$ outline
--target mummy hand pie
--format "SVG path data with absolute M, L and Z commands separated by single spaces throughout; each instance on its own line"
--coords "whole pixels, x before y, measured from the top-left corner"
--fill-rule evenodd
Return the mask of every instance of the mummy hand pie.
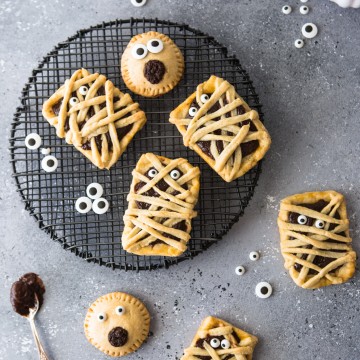
M 165 94 L 174 88 L 180 80 L 183 74 L 184 68 L 184 60 L 181 52 L 174 42 L 167 36 L 157 32 L 151 31 L 146 33 L 136 35 L 131 39 L 124 52 L 121 59 L 121 71 L 123 79 L 127 87 L 132 91 L 145 97 L 156 97 Z
M 89 342 L 101 351 L 110 356 L 115 357 L 123 356 L 134 351 L 139 348 L 148 336 L 150 324 L 150 316 L 148 311 L 142 302 L 136 298 L 128 294 L 120 292 L 113 292 L 100 297 L 91 305 L 87 313 L 84 324 L 84 328 L 86 337 Z
M 180 256 L 187 248 L 187 244 L 190 239 L 191 221 L 196 215 L 194 208 L 198 199 L 200 170 L 192 165 L 185 159 L 180 158 L 172 160 L 164 157 L 155 155 L 150 152 L 141 156 L 133 172 L 133 179 L 128 197 L 129 206 L 124 215 L 124 221 L 125 225 L 122 237 L 122 246 L 127 252 L 142 255 Z
M 142 128 L 146 121 L 145 113 L 139 109 L 139 103 L 134 103 L 129 94 L 124 94 L 102 75 L 97 73 L 91 74 L 85 69 L 79 69 L 43 104 L 43 115 L 50 124 L 56 128 L 57 136 L 65 139 L 68 144 L 72 144 L 96 166 L 101 169 L 105 168 L 109 169 L 115 164 L 137 132 Z
M 317 288 L 330 285 L 343 283 L 353 276 L 355 270 L 356 254 L 353 250 L 351 244 L 352 240 L 349 236 L 349 221 L 347 217 L 346 205 L 343 195 L 334 191 L 326 191 L 322 192 L 311 192 L 289 196 L 281 201 L 278 223 L 281 242 L 281 251 L 285 261 L 285 268 L 289 270 L 290 275 L 297 285 L 307 289 Z
M 251 360 L 253 356 L 253 352 L 258 340 L 256 337 L 220 319 L 211 316 L 204 319 L 193 340 L 190 347 L 184 350 L 184 354 L 181 360 L 194 360 L 198 359 L 207 360 Z
M 271 143 L 271 139 L 266 129 L 260 120 L 257 112 L 251 109 L 248 105 L 236 92 L 234 86 L 225 80 L 213 75 L 208 80 L 197 87 L 196 91 L 174 110 L 170 114 L 170 122 L 176 125 L 178 130 L 183 136 L 184 145 L 191 148 L 207 162 L 225 181 L 230 182 L 246 173 L 262 159 L 269 148 Z

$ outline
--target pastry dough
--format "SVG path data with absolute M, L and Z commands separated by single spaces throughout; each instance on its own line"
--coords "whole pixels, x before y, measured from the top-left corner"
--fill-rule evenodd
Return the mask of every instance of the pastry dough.
M 254 349 L 258 341 L 257 337 L 246 332 L 220 319 L 209 316 L 203 321 L 194 338 L 190 347 L 184 350 L 184 354 L 181 360 L 196 360 L 200 359 L 205 360 L 252 360 Z
M 134 103 L 129 94 L 124 94 L 118 89 L 104 76 L 97 73 L 91 74 L 85 69 L 79 69 L 43 104 L 43 115 L 50 124 L 55 127 L 58 137 L 65 138 L 68 144 L 72 144 L 94 164 L 101 169 L 105 168 L 110 169 L 117 161 L 137 132 L 142 128 L 146 121 L 145 113 L 139 109 L 139 103 Z
M 179 256 L 187 249 L 187 244 L 190 239 L 191 219 L 196 216 L 196 211 L 193 210 L 198 198 L 200 170 L 192 165 L 185 159 L 180 158 L 172 160 L 164 157 L 155 155 L 150 152 L 141 156 L 133 172 L 133 179 L 128 197 L 129 206 L 124 215 L 125 226 L 122 237 L 122 244 L 124 249 L 129 252 L 140 255 L 150 255 Z
M 266 129 L 260 120 L 257 112 L 251 109 L 248 105 L 236 92 L 234 86 L 225 80 L 213 75 L 205 82 L 199 85 L 194 93 L 170 114 L 170 122 L 176 125 L 183 137 L 184 145 L 196 151 L 225 181 L 230 182 L 246 173 L 262 159 L 269 148 L 271 143 L 271 139 Z
M 312 289 L 334 284 L 343 283 L 353 276 L 355 269 L 356 254 L 353 250 L 351 244 L 352 240 L 349 236 L 349 221 L 347 217 L 346 206 L 343 195 L 334 191 L 326 191 L 322 192 L 311 192 L 289 196 L 281 201 L 278 223 L 281 242 L 281 251 L 285 261 L 285 268 L 289 270 L 290 275 L 296 284 L 304 288 Z

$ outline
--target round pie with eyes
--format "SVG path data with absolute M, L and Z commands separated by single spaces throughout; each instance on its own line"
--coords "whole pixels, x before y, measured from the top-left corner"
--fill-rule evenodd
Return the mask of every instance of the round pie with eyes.
M 156 97 L 164 94 L 172 90 L 179 83 L 184 71 L 184 59 L 182 53 L 173 41 L 167 36 L 157 32 L 152 31 L 145 33 L 136 35 L 131 39 L 124 52 L 121 59 L 121 71 L 123 79 L 127 87 L 133 92 L 146 97 Z
M 148 336 L 150 324 L 150 315 L 144 304 L 136 298 L 128 294 L 120 292 L 114 292 L 102 296 L 95 301 L 90 307 L 87 313 L 84 324 L 85 335 L 90 343 L 106 354 L 113 357 L 120 357 L 137 350 Z

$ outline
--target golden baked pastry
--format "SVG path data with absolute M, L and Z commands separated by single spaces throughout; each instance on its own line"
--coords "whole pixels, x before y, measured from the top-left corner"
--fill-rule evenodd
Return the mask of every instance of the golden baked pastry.
M 225 80 L 213 75 L 208 80 L 197 87 L 196 91 L 174 110 L 170 114 L 170 122 L 176 125 L 178 130 L 183 136 L 184 145 L 191 148 L 205 160 L 225 181 L 230 182 L 246 173 L 262 159 L 269 148 L 271 143 L 271 139 L 266 129 L 260 120 L 257 112 L 251 109 L 248 105 L 236 92 L 234 86 Z
M 120 292 L 113 292 L 100 297 L 91 305 L 87 313 L 84 324 L 84 328 L 86 337 L 89 342 L 104 353 L 113 357 L 123 356 L 138 349 L 148 336 L 150 324 L 150 316 L 148 311 L 142 302 L 136 298 L 128 294 Z
M 103 75 L 97 73 L 91 74 L 85 69 L 79 69 L 43 104 L 43 115 L 48 122 L 56 128 L 57 137 L 64 138 L 68 144 L 72 144 L 96 166 L 101 169 L 105 168 L 110 169 L 117 161 L 137 132 L 142 128 L 146 121 L 145 113 L 139 109 L 139 103 L 134 103 L 129 94 L 124 94 L 109 80 Z
M 199 180 L 200 174 L 199 168 L 193 166 L 185 159 L 179 158 L 173 160 L 150 153 L 142 155 L 132 173 L 133 179 L 128 197 L 129 206 L 125 213 L 124 218 L 125 227 L 122 236 L 122 246 L 128 252 L 140 255 L 180 256 L 187 248 L 187 244 L 190 239 L 191 219 L 197 215 L 193 209 L 198 199 L 200 184 Z
M 285 261 L 285 268 L 289 270 L 290 275 L 297 285 L 307 289 L 319 288 L 324 286 L 343 283 L 353 276 L 355 270 L 356 254 L 353 250 L 351 244 L 352 240 L 349 235 L 349 221 L 347 217 L 346 206 L 343 195 L 334 191 L 325 191 L 321 192 L 311 192 L 289 196 L 281 201 L 278 223 L 281 242 L 281 251 Z
M 180 80 L 184 71 L 184 61 L 182 53 L 173 41 L 167 36 L 157 32 L 152 31 L 145 33 L 136 35 L 131 39 L 124 52 L 121 58 L 121 71 L 123 79 L 127 87 L 133 92 L 146 97 L 156 97 L 165 94 L 174 88 Z
M 258 341 L 257 337 L 246 332 L 220 319 L 209 316 L 202 323 L 193 339 L 190 347 L 184 350 L 184 354 L 181 360 L 194 360 L 198 359 L 209 360 L 252 360 L 254 349 Z

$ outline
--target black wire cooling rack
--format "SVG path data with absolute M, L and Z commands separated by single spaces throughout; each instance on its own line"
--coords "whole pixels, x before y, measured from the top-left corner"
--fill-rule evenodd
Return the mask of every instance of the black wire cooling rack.
M 227 49 L 209 36 L 186 25 L 151 19 L 128 19 L 104 23 L 78 32 L 73 36 L 57 45 L 33 71 L 22 92 L 21 106 L 17 108 L 12 125 L 10 140 L 10 148 L 13 177 L 26 208 L 38 223 L 40 228 L 50 234 L 51 238 L 61 243 L 64 248 L 89 261 L 110 267 L 128 270 L 147 270 L 166 267 L 197 255 L 222 238 L 243 213 L 254 191 L 260 172 L 260 164 L 238 180 L 227 184 L 194 152 L 184 147 L 176 127 L 168 122 L 169 113 L 196 89 L 197 85 L 214 74 L 226 79 L 235 86 L 239 94 L 262 116 L 260 103 L 251 81 L 237 59 L 227 55 Z M 73 147 L 57 137 L 54 130 L 42 116 L 42 104 L 78 68 L 83 67 L 92 72 L 99 72 L 105 75 L 124 92 L 129 92 L 121 78 L 119 64 L 121 55 L 127 44 L 134 35 L 151 30 L 161 32 L 172 38 L 182 51 L 186 62 L 184 78 L 174 90 L 162 97 L 150 99 L 131 94 L 146 113 L 148 121 L 145 127 L 137 134 L 115 166 L 110 171 L 98 169 Z M 153 152 L 170 158 L 183 157 L 201 168 L 201 190 L 197 207 L 198 215 L 193 221 L 193 229 L 187 251 L 179 258 L 138 256 L 127 253 L 122 249 L 120 240 L 123 227 L 122 216 L 127 207 L 126 197 L 129 190 L 132 177 L 131 172 L 140 156 L 146 152 Z M 86 214 L 79 214 L 74 207 L 76 199 L 85 195 L 86 186 L 92 182 L 98 182 L 104 186 L 104 196 L 109 200 L 110 210 L 102 215 L 97 215 L 92 211 Z M 56 172 L 48 173 L 41 169 L 41 148 L 33 152 L 25 147 L 24 138 L 31 132 L 38 133 L 42 139 L 42 147 L 49 147 L 60 162 Z

